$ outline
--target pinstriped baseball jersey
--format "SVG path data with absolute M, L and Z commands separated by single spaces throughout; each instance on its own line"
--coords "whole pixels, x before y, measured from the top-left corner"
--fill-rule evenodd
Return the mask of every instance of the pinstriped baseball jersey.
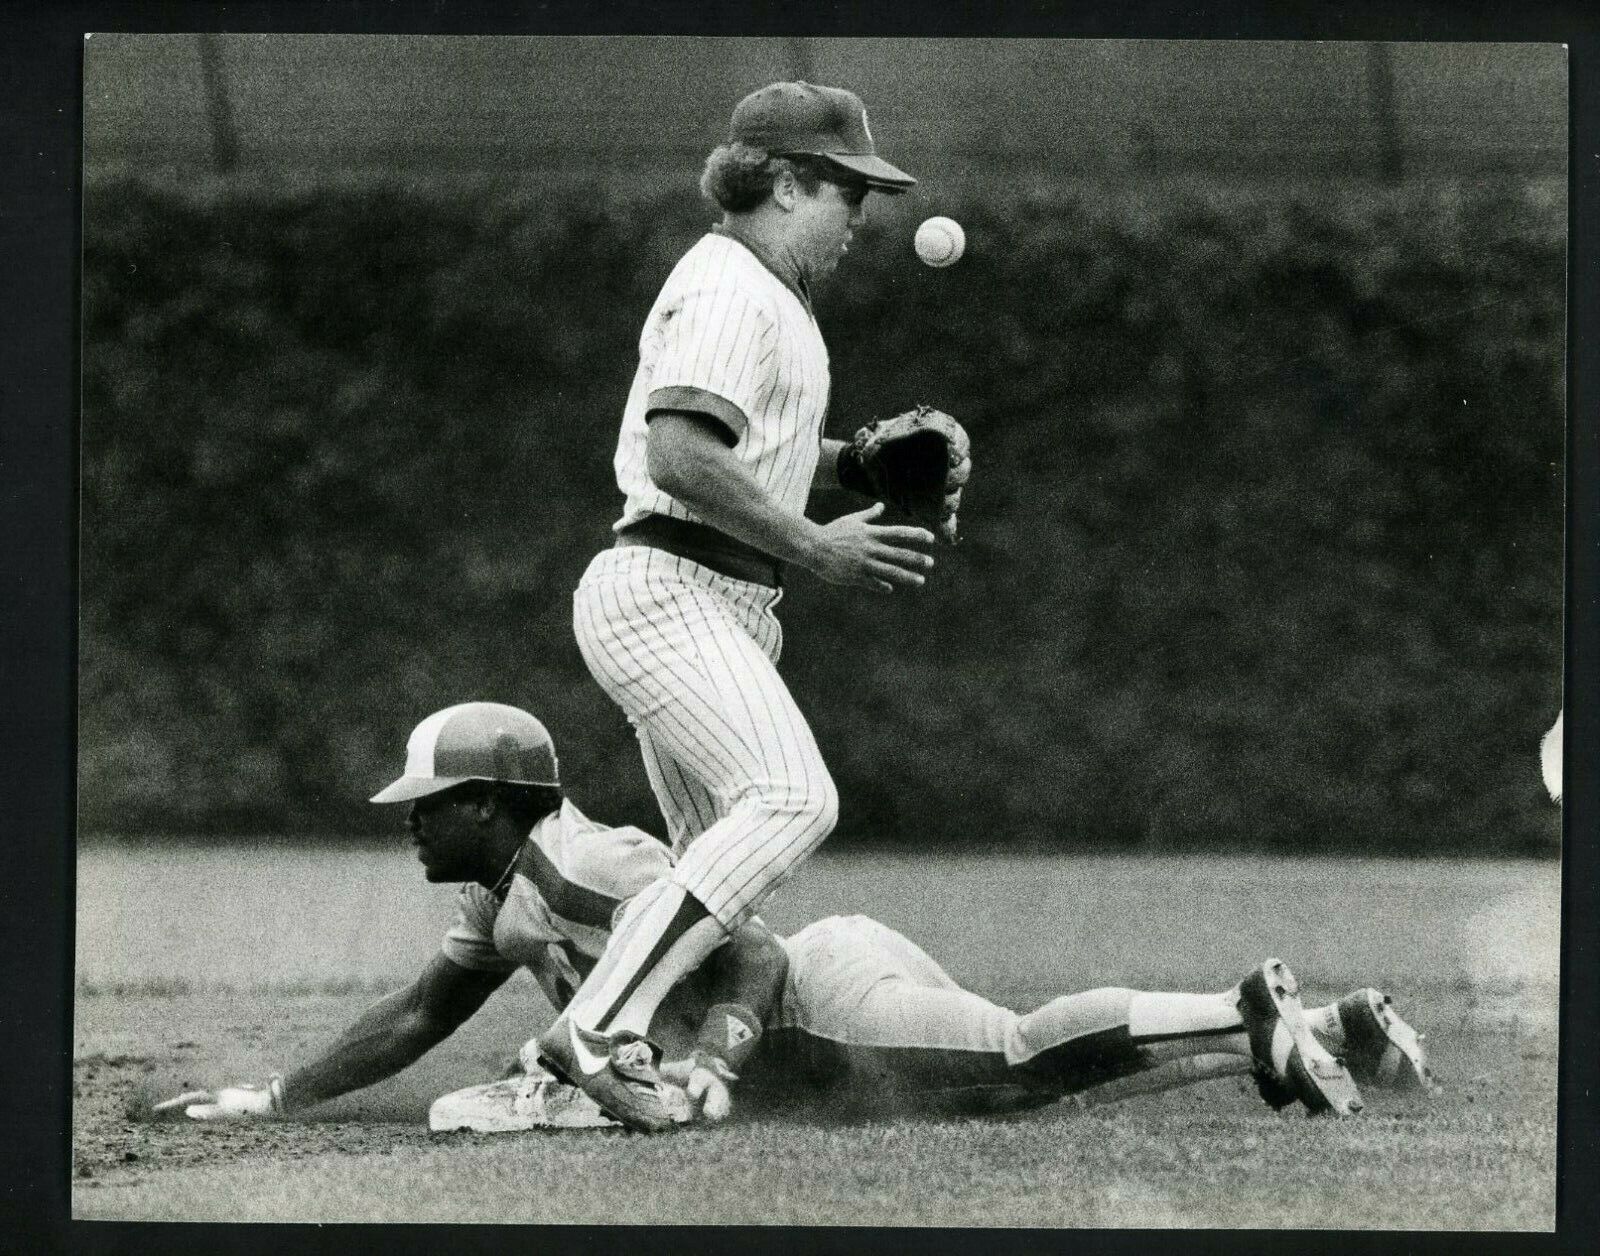
M 639 341 L 640 359 L 625 409 L 614 465 L 618 483 L 626 499 L 619 529 L 652 513 L 693 520 L 696 514 L 651 483 L 646 464 L 649 413 L 667 408 L 709 413 L 728 429 L 734 453 L 778 505 L 795 514 L 804 512 L 817 462 L 830 385 L 828 352 L 806 296 L 768 267 L 751 247 L 727 234 L 714 231 L 695 243 L 671 272 L 648 316 Z

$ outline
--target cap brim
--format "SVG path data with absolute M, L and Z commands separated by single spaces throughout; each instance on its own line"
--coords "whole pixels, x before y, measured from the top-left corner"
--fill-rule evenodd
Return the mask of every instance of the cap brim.
M 915 185 L 916 179 L 875 155 L 830 153 L 821 154 L 828 160 L 854 175 L 865 180 L 871 189 L 893 193 L 902 192 Z
M 472 778 L 468 777 L 418 777 L 402 776 L 368 800 L 372 803 L 392 803 L 410 801 L 449 789 Z

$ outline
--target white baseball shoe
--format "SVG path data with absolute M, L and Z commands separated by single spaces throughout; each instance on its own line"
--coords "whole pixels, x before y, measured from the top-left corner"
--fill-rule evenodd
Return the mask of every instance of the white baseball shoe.
M 1352 992 L 1339 1000 L 1336 1006 L 1344 1038 L 1340 1051 L 1352 1075 L 1361 1085 L 1405 1091 L 1421 1090 L 1429 1094 L 1437 1094 L 1440 1088 L 1428 1061 L 1422 1043 L 1424 1035 L 1418 1033 L 1401 1017 L 1390 996 L 1372 988 L 1363 988 Z
M 502 1133 L 555 1128 L 616 1128 L 618 1123 L 601 1112 L 597 1104 L 582 1091 L 542 1070 L 454 1091 L 435 1100 L 429 1111 L 429 1128 L 435 1132 L 472 1131 L 482 1133 Z
M 1237 1005 L 1252 1048 L 1255 1075 L 1264 1100 L 1277 1109 L 1299 1099 L 1312 1114 L 1354 1115 L 1365 1107 L 1358 1088 L 1345 1065 L 1326 1050 L 1311 1031 L 1299 999 L 1297 980 L 1281 960 L 1269 958 L 1238 985 Z

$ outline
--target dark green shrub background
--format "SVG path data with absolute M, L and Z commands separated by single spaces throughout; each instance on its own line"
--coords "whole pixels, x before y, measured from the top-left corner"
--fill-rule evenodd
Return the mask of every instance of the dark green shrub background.
M 969 258 L 944 273 L 911 265 L 898 235 L 867 236 L 818 303 L 836 376 L 830 435 L 920 399 L 960 415 L 976 442 L 963 542 L 920 596 L 886 599 L 846 593 L 796 573 L 785 598 L 786 672 L 842 788 L 841 842 L 884 840 L 1385 850 L 1443 853 L 1551 848 L 1559 821 L 1540 793 L 1535 743 L 1560 704 L 1565 201 L 1560 185 L 1066 189 L 942 204 L 969 226 Z M 92 183 L 85 198 L 80 789 L 84 830 L 384 832 L 400 817 L 360 801 L 398 770 L 406 732 L 428 710 L 474 697 L 525 704 L 552 725 L 575 798 L 594 814 L 661 828 L 626 725 L 586 674 L 570 635 L 570 591 L 619 510 L 609 463 L 643 314 L 671 263 L 711 218 L 696 201 L 480 182 L 432 188 L 395 182 L 176 185 Z

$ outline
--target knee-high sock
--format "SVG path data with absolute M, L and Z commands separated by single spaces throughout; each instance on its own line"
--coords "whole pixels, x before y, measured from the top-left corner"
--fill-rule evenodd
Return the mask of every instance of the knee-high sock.
M 1342 1019 L 1339 1014 L 1337 1002 L 1319 1007 L 1305 1009 L 1305 1015 L 1308 1023 L 1315 1033 L 1329 1045 L 1335 1048 L 1343 1048 L 1345 1040 L 1345 1033 Z
M 599 962 L 565 1011 L 567 1016 L 581 1028 L 609 1032 L 628 1030 L 643 1034 L 662 999 L 675 984 L 697 968 L 729 936 L 704 906 L 681 886 L 664 879 L 649 886 L 626 911 Z
M 1086 1091 L 1080 1097 L 1081 1102 L 1096 1105 L 1220 1078 L 1248 1074 L 1252 1069 L 1248 1051 L 1238 1051 L 1232 1038 L 1227 1049 L 1219 1047 L 1216 1051 L 1188 1052 L 1153 1065 L 1145 1071 L 1114 1080 Z M 1336 1003 L 1306 1010 L 1306 1017 L 1314 1031 L 1331 1049 L 1338 1050 L 1344 1044 L 1344 1031 Z M 1168 1043 L 1184 1043 L 1185 1039 L 1179 1036 Z
M 1201 1054 L 1222 1053 L 1250 1056 L 1250 1047 L 1237 1006 L 1237 993 L 1229 991 L 1209 994 L 1135 992 L 1130 1002 L 1128 1028 L 1131 1040 L 1155 1062 Z
M 1249 1044 L 1231 992 L 1214 994 L 1150 993 L 1120 988 L 1105 988 L 1059 998 L 1019 1019 L 1007 1053 L 1010 1064 L 1071 1094 L 1181 1057 L 1222 1053 L 1249 1057 Z

